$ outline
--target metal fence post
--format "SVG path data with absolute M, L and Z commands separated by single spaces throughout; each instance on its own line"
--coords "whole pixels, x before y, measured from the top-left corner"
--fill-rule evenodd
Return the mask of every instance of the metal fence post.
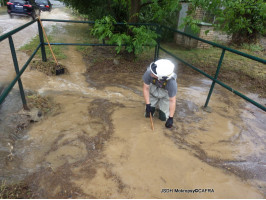
M 9 40 L 10 48 L 12 56 L 15 69 L 17 76 L 19 73 L 19 67 L 18 65 L 17 58 L 14 45 L 13 40 L 11 36 L 8 37 Z M 25 96 L 23 87 L 21 79 L 19 77 L 18 82 L 19 88 L 21 97 L 24 110 L 29 110 L 28 106 L 27 105 Z
M 216 71 L 213 82 L 212 83 L 211 88 L 210 88 L 208 96 L 204 106 L 204 108 L 207 108 L 209 101 L 215 85 L 216 81 L 216 80 L 218 77 L 219 72 L 221 67 L 225 52 L 225 49 L 223 49 L 221 54 L 220 58 Z
M 47 60 L 45 48 L 43 36 L 43 31 L 39 20 L 37 20 L 38 24 L 39 35 L 41 46 L 42 60 L 44 62 L 48 61 Z
M 157 41 L 156 39 L 157 44 L 155 48 L 154 63 L 157 59 L 158 61 L 159 53 L 160 42 L 161 32 L 161 27 L 162 26 L 158 25 L 156 27 L 156 32 L 158 36 Z
M 154 62 L 158 59 L 156 58 L 157 56 L 158 46 L 158 42 L 157 45 L 155 47 L 154 58 Z

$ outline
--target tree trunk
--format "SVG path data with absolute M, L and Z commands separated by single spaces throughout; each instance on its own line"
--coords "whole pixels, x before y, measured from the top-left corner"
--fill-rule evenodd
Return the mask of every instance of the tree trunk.
M 137 23 L 139 20 L 139 13 L 141 5 L 141 0 L 131 0 L 130 14 L 129 23 Z

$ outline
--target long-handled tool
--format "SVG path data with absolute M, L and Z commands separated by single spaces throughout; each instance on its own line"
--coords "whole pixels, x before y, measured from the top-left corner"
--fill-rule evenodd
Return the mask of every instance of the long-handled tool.
M 43 32 L 49 47 L 53 57 L 55 61 L 57 66 L 56 67 L 56 75 L 63 74 L 64 72 L 64 68 L 61 68 L 60 65 L 59 65 L 57 60 L 55 56 L 49 41 L 44 28 L 42 23 L 40 17 L 38 19 L 42 28 Z
M 150 120 L 152 129 L 154 132 L 154 127 L 152 117 L 151 111 L 150 113 Z

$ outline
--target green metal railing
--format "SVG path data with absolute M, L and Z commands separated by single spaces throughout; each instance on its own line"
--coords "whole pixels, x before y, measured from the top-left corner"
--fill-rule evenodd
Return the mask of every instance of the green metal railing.
M 217 79 L 219 74 L 220 68 L 221 68 L 223 59 L 226 51 L 248 58 L 261 63 L 266 64 L 266 60 L 261 58 L 256 57 L 225 46 L 200 38 L 194 36 L 165 26 L 160 26 L 159 30 L 166 29 L 176 33 L 195 39 L 204 43 L 206 43 L 219 48 L 223 50 L 222 51 L 216 71 L 215 76 L 213 77 L 203 71 L 192 65 L 175 55 L 160 46 L 160 43 L 158 43 L 159 48 L 156 57 L 157 59 L 159 56 L 159 49 L 160 49 L 169 55 L 170 55 L 186 65 L 197 71 L 202 74 L 213 81 L 207 97 L 204 107 L 205 108 L 207 107 L 215 85 L 217 83 L 223 87 L 237 95 L 256 106 L 261 109 L 265 111 L 266 111 L 266 107 L 251 99 L 222 82 Z
M 44 41 L 43 37 L 43 33 L 39 20 L 34 20 L 20 27 L 1 36 L 0 37 L 0 42 L 8 38 L 14 66 L 17 75 L 11 83 L 5 88 L 0 97 L 0 105 L 2 104 L 9 93 L 13 88 L 18 81 L 19 88 L 24 109 L 28 109 L 25 97 L 23 86 L 20 78 L 35 55 L 39 49 L 41 49 L 42 55 L 42 59 L 45 63 L 47 60 L 45 49 L 45 45 L 48 45 Z M 160 26 L 156 24 L 144 24 L 146 23 L 138 24 L 134 24 L 128 25 L 142 25 L 155 27 L 159 35 L 162 29 L 166 29 L 179 34 L 186 36 L 222 49 L 222 51 L 215 75 L 214 77 L 208 74 L 175 55 L 172 53 L 161 47 L 159 38 L 158 38 L 156 47 L 155 45 L 154 60 L 157 60 L 159 57 L 159 51 L 161 50 L 193 69 L 202 74 L 208 78 L 212 80 L 212 84 L 204 106 L 206 108 L 210 100 L 214 87 L 216 83 L 227 89 L 237 95 L 261 109 L 266 111 L 265 107 L 257 102 L 249 98 L 225 84 L 217 79 L 221 68 L 223 59 L 226 51 L 228 51 L 262 63 L 266 65 L 266 60 L 232 49 L 200 38 L 194 36 L 165 26 Z M 39 34 L 40 42 L 32 54 L 20 70 L 18 65 L 16 53 L 12 37 L 12 35 L 20 31 L 36 22 L 37 21 Z M 115 44 L 106 44 L 103 40 L 103 44 L 95 44 L 73 43 L 49 43 L 52 45 L 58 45 L 93 46 L 119 46 Z M 66 20 L 46 19 L 42 19 L 42 21 L 62 22 L 73 23 L 94 24 L 94 21 L 84 21 Z M 118 23 L 115 25 L 125 25 L 125 23 Z
M 16 83 L 18 82 L 20 93 L 22 101 L 23 107 L 25 110 L 29 110 L 28 109 L 25 96 L 23 87 L 22 82 L 20 78 L 23 73 L 37 52 L 40 47 L 40 45 L 38 46 L 30 57 L 26 62 L 22 68 L 23 69 L 19 70 L 15 48 L 13 41 L 12 35 L 22 30 L 27 27 L 36 22 L 36 20 L 34 20 L 9 32 L 1 36 L 0 37 L 0 42 L 8 38 L 14 66 L 16 73 L 17 74 L 13 81 L 5 88 L 0 97 L 0 105 L 1 105 L 9 93 L 13 88 Z

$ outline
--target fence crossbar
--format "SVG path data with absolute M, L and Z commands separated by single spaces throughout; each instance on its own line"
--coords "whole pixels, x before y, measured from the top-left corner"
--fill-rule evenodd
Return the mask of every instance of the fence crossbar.
M 36 19 L 34 20 L 29 22 L 13 30 L 6 33 L 1 36 L 0 37 L 0 42 L 12 35 L 20 31 L 29 26 L 38 20 L 36 20 Z
M 194 70 L 200 73 L 208 78 L 212 80 L 214 80 L 214 77 L 213 77 L 201 70 L 189 63 L 177 56 L 168 51 L 160 46 L 159 49 L 160 49 L 169 55 L 175 58 L 180 61 L 186 65 L 190 67 Z
M 119 46 L 121 45 L 115 44 L 111 44 L 95 43 L 86 43 L 88 44 L 80 43 L 50 43 L 50 45 L 60 45 L 75 46 Z M 127 46 L 127 44 L 122 44 L 121 46 Z M 142 45 L 145 46 L 153 46 L 151 45 Z M 44 45 L 48 45 L 48 43 L 44 43 Z
M 97 22 L 93 21 L 86 21 L 70 20 L 66 20 L 50 19 L 41 19 L 41 21 L 45 21 L 60 22 L 78 23 L 89 24 L 94 24 Z M 114 23 L 114 25 L 129 25 L 142 26 L 140 25 L 147 26 L 153 26 L 157 27 L 158 25 L 159 24 L 151 23 L 130 23 L 116 22 L 118 23 Z

